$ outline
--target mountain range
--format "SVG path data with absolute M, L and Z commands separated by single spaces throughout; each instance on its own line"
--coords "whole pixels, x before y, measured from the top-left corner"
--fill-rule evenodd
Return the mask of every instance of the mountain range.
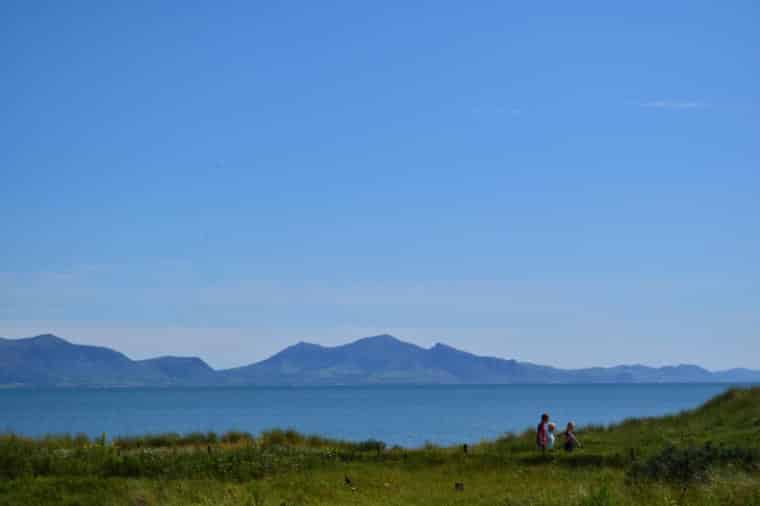
M 294 386 L 394 384 L 517 384 L 540 383 L 677 383 L 710 382 L 744 383 L 760 382 L 760 371 L 739 369 L 712 372 L 695 365 L 656 367 L 629 365 L 605 368 L 565 369 L 493 357 L 477 356 L 440 343 L 426 349 L 388 335 L 368 337 L 340 346 L 328 347 L 302 342 L 291 346 L 265 360 L 242 367 L 216 371 L 199 358 L 167 356 L 144 360 L 134 360 L 110 348 L 75 344 L 50 334 L 33 337 L 18 339 L 0 339 L 0 387 L 114 387 L 137 386 L 157 387 L 180 386 L 270 385 Z

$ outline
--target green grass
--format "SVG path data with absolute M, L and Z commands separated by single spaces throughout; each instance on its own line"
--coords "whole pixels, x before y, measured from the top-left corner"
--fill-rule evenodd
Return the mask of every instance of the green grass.
M 760 505 L 760 388 L 731 390 L 695 410 L 661 418 L 629 420 L 610 427 L 586 427 L 577 432 L 585 447 L 568 455 L 558 449 L 545 456 L 535 452 L 533 433 L 512 434 L 471 446 L 466 456 L 460 446 L 442 448 L 431 445 L 415 449 L 387 448 L 377 440 L 356 443 L 303 435 L 291 430 L 271 430 L 256 436 L 242 432 L 152 435 L 107 441 L 105 437 L 92 440 L 83 436 L 52 436 L 34 439 L 0 435 L 0 505 L 41 505 L 52 504 L 149 506 L 182 504 L 237 505 L 328 505 L 341 504 L 374 505 L 637 505 Z M 464 490 L 455 490 L 455 483 L 464 483 Z

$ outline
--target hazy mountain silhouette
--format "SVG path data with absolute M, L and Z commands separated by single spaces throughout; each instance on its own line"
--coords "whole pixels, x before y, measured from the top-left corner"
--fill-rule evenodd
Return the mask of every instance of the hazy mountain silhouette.
M 31 386 L 168 386 L 174 384 L 189 384 L 205 383 L 216 383 L 216 373 L 198 358 L 182 359 L 167 357 L 141 361 L 135 361 L 109 348 L 74 344 L 56 336 L 47 334 L 29 338 L 12 340 L 0 338 L 0 384 Z M 212 375 L 203 376 L 206 368 Z
M 209 385 L 218 383 L 217 372 L 201 359 L 197 357 L 187 357 L 166 356 L 139 361 L 136 363 L 147 367 L 162 374 L 171 384 Z
M 637 365 L 569 370 L 499 358 L 478 356 L 440 343 L 428 349 L 402 341 L 390 335 L 367 337 L 345 345 L 330 347 L 301 342 L 287 348 L 267 359 L 244 367 L 216 371 L 197 357 L 163 357 L 136 361 L 108 348 L 75 344 L 49 334 L 23 339 L 0 339 L 0 385 L 23 386 L 139 386 L 260 385 L 355 385 L 378 384 L 488 384 L 543 383 L 739 382 L 760 382 L 760 371 L 737 369 L 714 372 L 690 364 L 657 368 Z

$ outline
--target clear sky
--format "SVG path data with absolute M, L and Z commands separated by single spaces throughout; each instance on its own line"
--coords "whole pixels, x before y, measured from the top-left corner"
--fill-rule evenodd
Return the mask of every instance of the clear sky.
M 760 367 L 760 5 L 757 1 L 624 2 L 312 2 L 152 2 L 8 1 L 0 2 L 0 335 L 14 338 L 50 331 L 73 341 L 114 347 L 135 358 L 166 354 L 199 355 L 218 368 L 259 360 L 300 339 L 330 345 L 384 332 L 426 346 L 439 341 L 474 352 L 567 367 L 629 363 L 697 363 L 711 368 Z

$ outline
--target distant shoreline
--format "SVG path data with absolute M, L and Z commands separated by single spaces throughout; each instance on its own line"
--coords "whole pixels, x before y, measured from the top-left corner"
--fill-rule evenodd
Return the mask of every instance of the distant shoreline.
M 760 381 L 741 382 L 723 381 L 682 381 L 676 382 L 573 382 L 541 383 L 397 383 L 306 385 L 298 384 L 288 385 L 266 384 L 232 385 L 83 385 L 0 385 L 0 390 L 151 390 L 190 390 L 201 389 L 205 390 L 248 389 L 256 388 L 277 390 L 302 389 L 371 389 L 416 388 L 439 388 L 496 387 L 569 386 L 629 386 L 660 385 L 664 386 L 681 385 L 720 385 L 729 388 L 737 387 L 742 388 L 751 387 L 760 385 Z

